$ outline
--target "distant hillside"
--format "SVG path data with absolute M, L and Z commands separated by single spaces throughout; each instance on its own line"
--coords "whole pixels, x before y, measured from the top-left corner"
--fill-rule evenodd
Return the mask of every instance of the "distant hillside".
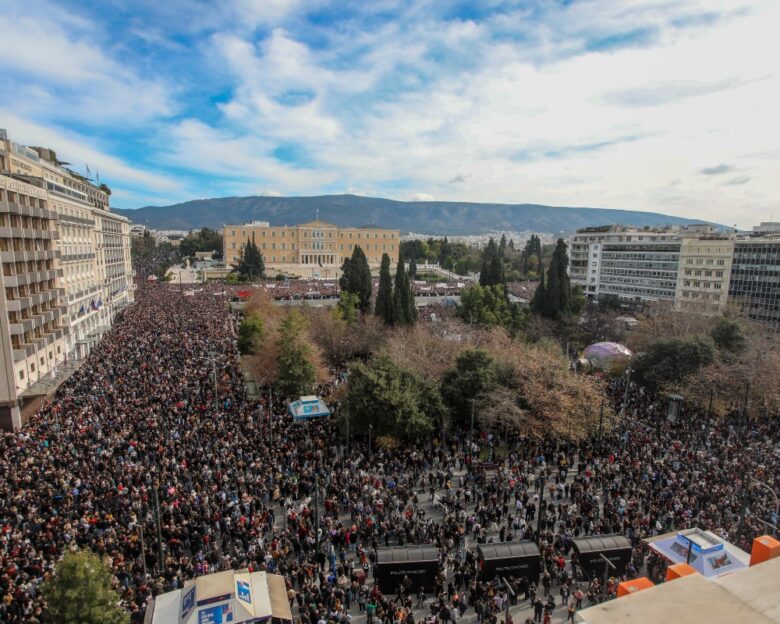
M 520 231 L 527 230 L 554 234 L 572 232 L 580 227 L 605 225 L 618 223 L 637 226 L 682 225 L 697 222 L 691 219 L 647 212 L 580 207 L 555 207 L 533 204 L 497 204 L 435 201 L 407 202 L 350 195 L 332 195 L 315 197 L 270 197 L 260 196 L 217 198 L 191 201 L 164 207 L 149 206 L 133 210 L 114 209 L 135 223 L 142 224 L 154 229 L 191 229 L 205 227 L 220 229 L 226 224 L 238 224 L 254 220 L 268 221 L 273 225 L 291 225 L 314 220 L 317 208 L 320 219 L 341 226 L 357 227 L 369 223 L 400 231 L 436 235 L 456 235 L 479 234 L 491 231 Z

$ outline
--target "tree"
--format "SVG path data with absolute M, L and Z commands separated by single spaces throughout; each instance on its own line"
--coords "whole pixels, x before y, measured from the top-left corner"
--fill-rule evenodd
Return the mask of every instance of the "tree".
M 197 252 L 212 251 L 218 257 L 222 257 L 223 241 L 223 237 L 216 231 L 209 228 L 203 228 L 196 232 L 192 232 L 186 236 L 180 241 L 179 250 L 182 257 L 191 257 Z
M 87 550 L 67 551 L 56 567 L 54 577 L 43 585 L 43 593 L 47 606 L 47 621 L 56 624 L 130 624 L 130 615 L 120 607 L 120 597 L 111 587 L 111 571 L 97 555 Z
M 737 320 L 732 318 L 722 317 L 709 333 L 718 348 L 733 353 L 739 353 L 745 350 L 746 344 L 743 325 Z
M 354 324 L 357 320 L 357 313 L 359 302 L 357 295 L 346 291 L 342 291 L 339 296 L 339 300 L 333 312 L 348 325 Z
M 566 245 L 563 239 L 559 239 L 547 270 L 547 279 L 545 284 L 544 273 L 542 269 L 542 277 L 531 303 L 532 310 L 546 318 L 559 319 L 567 317 L 572 311 L 573 294 L 568 272 L 568 256 L 566 250 Z M 575 305 L 581 309 L 582 302 L 578 299 Z
M 472 407 L 472 399 L 478 402 L 482 400 L 499 385 L 499 369 L 493 357 L 486 351 L 482 349 L 466 349 L 460 353 L 456 361 L 456 367 L 446 374 L 442 382 L 441 392 L 445 404 L 449 409 L 454 421 L 461 425 L 469 425 Z
M 291 398 L 312 393 L 316 378 L 316 369 L 311 359 L 312 353 L 310 345 L 303 340 L 303 334 L 306 328 L 306 319 L 297 311 L 291 311 L 282 321 L 279 328 L 276 387 L 280 396 Z
M 372 291 L 372 281 L 370 268 L 364 252 L 360 246 L 355 246 L 351 258 L 345 261 L 342 267 L 342 275 L 339 282 L 342 290 L 353 293 L 358 296 L 359 302 L 359 309 L 364 313 L 369 313 Z
M 505 279 L 503 261 L 500 255 L 494 239 L 490 238 L 488 244 L 483 252 L 482 259 L 482 264 L 479 282 L 481 286 L 490 286 L 501 285 L 503 289 L 505 285 Z
M 507 246 L 507 241 L 506 237 L 503 233 L 502 235 L 499 244 L 498 249 L 498 253 L 501 258 L 505 257 Z
M 250 314 L 240 323 L 238 331 L 238 350 L 243 355 L 249 355 L 254 354 L 263 336 L 263 321 L 259 316 Z
M 473 325 L 486 326 L 509 326 L 512 317 L 509 305 L 504 294 L 502 286 L 497 285 L 484 287 L 476 284 L 462 291 L 460 304 L 457 309 L 457 315 L 465 322 Z
M 411 440 L 427 434 L 445 417 L 445 410 L 437 387 L 411 371 L 394 363 L 389 357 L 382 355 L 367 364 L 355 363 L 350 369 L 346 402 L 349 408 L 350 424 L 354 431 L 365 432 L 371 424 L 376 436 L 386 435 L 395 436 Z
M 263 278 L 265 271 L 264 260 L 262 255 L 254 241 L 248 241 L 242 248 L 239 257 L 238 265 L 236 270 L 242 278 L 251 280 Z
M 413 255 L 410 260 L 409 267 L 408 271 L 410 280 L 415 280 L 417 277 L 417 268 L 416 259 Z
M 393 306 L 392 279 L 390 271 L 390 267 L 391 261 L 389 255 L 385 253 L 382 257 L 380 269 L 379 282 L 377 295 L 375 303 L 375 315 L 383 319 L 386 324 L 392 325 L 393 321 Z
M 396 325 L 413 325 L 417 319 L 416 309 L 409 278 L 404 266 L 404 259 L 402 255 L 399 255 L 395 278 L 395 283 L 392 296 L 392 309 L 393 315 L 392 322 Z
M 659 340 L 651 344 L 647 350 L 635 357 L 632 366 L 638 380 L 644 384 L 653 388 L 660 388 L 672 382 L 679 383 L 700 369 L 713 363 L 715 359 L 715 347 L 711 338 L 699 335 L 693 335 L 685 338 L 675 338 Z

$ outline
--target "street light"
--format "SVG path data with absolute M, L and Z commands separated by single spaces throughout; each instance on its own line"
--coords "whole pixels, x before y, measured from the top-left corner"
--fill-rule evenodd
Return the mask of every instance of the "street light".
M 369 463 L 371 462 L 372 458 L 372 437 L 373 425 L 369 423 L 368 430 L 368 455 Z
M 777 493 L 772 487 L 765 483 L 756 479 L 752 479 L 751 482 L 752 484 L 760 486 L 772 494 L 775 502 L 775 522 L 778 522 L 778 519 L 780 519 L 780 498 Z M 779 529 L 775 525 L 775 532 L 776 536 L 780 535 Z

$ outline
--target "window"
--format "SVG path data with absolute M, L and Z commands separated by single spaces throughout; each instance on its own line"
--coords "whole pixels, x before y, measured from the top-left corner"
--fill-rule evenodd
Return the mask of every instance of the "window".
M 20 370 L 19 372 L 19 376 L 20 380 L 23 380 L 25 376 L 24 370 Z

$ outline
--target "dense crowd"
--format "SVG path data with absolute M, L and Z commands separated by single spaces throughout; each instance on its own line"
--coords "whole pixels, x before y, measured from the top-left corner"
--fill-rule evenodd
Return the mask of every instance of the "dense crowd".
M 181 586 L 186 579 L 223 569 L 247 567 L 284 574 L 296 614 L 303 624 L 346 623 L 356 608 L 382 624 L 413 622 L 423 608 L 429 623 L 456 621 L 468 611 L 487 624 L 503 620 L 505 602 L 531 604 L 535 621 L 572 617 L 577 608 L 615 595 L 616 579 L 589 578 L 570 564 L 573 538 L 586 534 L 624 533 L 636 549 L 627 575 L 636 575 L 644 567 L 660 575 L 663 567 L 646 555 L 641 538 L 691 526 L 713 529 L 747 549 L 753 536 L 766 532 L 756 518 L 776 523 L 770 494 L 747 486 L 752 478 L 780 486 L 777 424 L 745 422 L 736 415 L 710 424 L 700 411 L 685 411 L 675 424 L 666 420 L 664 402 L 632 389 L 624 418 L 611 433 L 576 445 L 496 433 L 481 435 L 478 446 L 508 449 L 488 465 L 471 459 L 477 449 L 457 435 L 391 450 L 374 449 L 370 457 L 364 443 L 354 439 L 347 453 L 332 422 L 292 423 L 279 399 L 271 406 L 246 399 L 236 351 L 235 325 L 224 286 L 206 285 L 191 297 L 166 284 L 140 287 L 137 300 L 81 368 L 20 432 L 0 436 L 0 621 L 30 624 L 43 621 L 40 588 L 66 547 L 88 547 L 109 561 L 123 604 L 140 623 L 150 597 Z M 370 583 L 372 565 L 381 546 L 424 542 L 438 548 L 442 566 L 435 593 L 426 596 L 406 581 L 386 596 Z M 545 566 L 539 579 L 509 579 L 512 590 L 481 580 L 470 543 L 522 540 L 538 541 Z M 623 387 L 616 381 L 610 389 L 616 406 L 622 401 Z

